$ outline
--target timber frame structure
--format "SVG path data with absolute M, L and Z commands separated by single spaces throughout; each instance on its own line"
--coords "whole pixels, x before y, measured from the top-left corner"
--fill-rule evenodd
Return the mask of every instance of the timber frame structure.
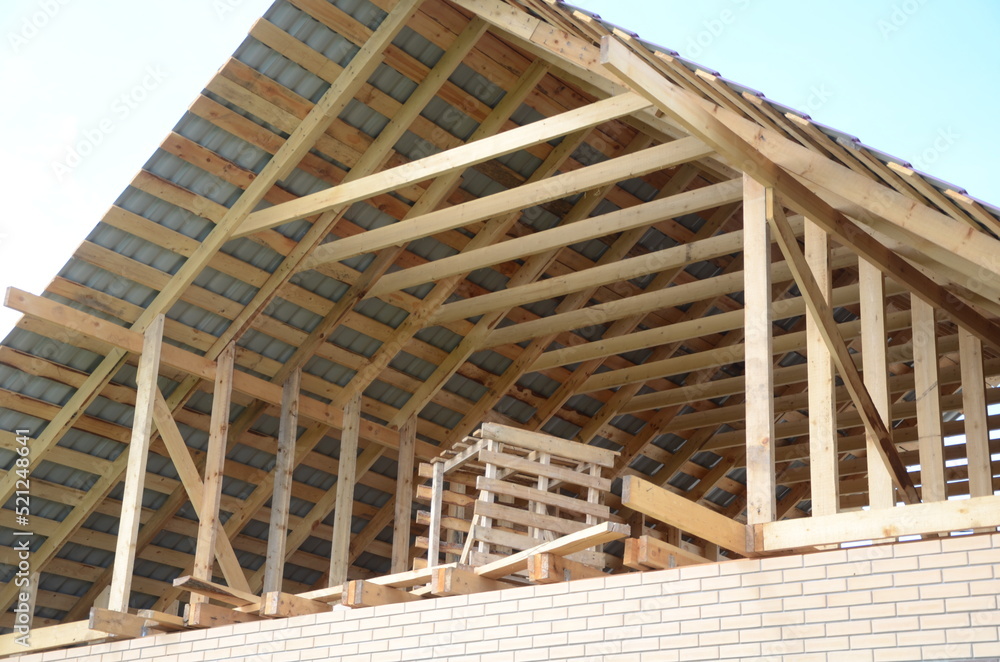
M 1000 526 L 994 406 L 1000 399 L 1000 213 L 986 203 L 584 12 L 551 0 L 277 0 L 41 296 L 9 289 L 4 303 L 25 315 L 0 348 L 1 537 L 0 629 L 14 629 L 26 590 L 37 648 L 328 609 L 332 601 L 359 606 L 501 587 L 512 567 L 540 582 L 549 563 L 565 578 L 594 572 L 561 557 L 605 541 L 613 572 L 960 531 L 993 532 Z M 459 455 L 479 428 L 532 431 L 618 452 L 605 473 L 610 520 L 470 572 L 443 549 L 421 564 L 438 532 L 445 503 L 434 468 Z M 436 505 L 428 517 L 415 511 L 422 490 Z M 13 633 L 2 637 L 1 655 L 19 651 Z

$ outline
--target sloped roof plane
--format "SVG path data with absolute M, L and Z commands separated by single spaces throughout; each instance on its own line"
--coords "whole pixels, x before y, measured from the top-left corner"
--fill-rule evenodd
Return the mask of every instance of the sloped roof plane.
M 967 402 L 959 356 L 980 349 L 986 378 L 1000 373 L 999 213 L 986 203 L 566 4 L 538 0 L 277 0 L 195 101 L 41 297 L 11 290 L 6 303 L 27 313 L 0 346 L 0 461 L 13 468 L 21 429 L 31 437 L 33 569 L 42 573 L 35 624 L 79 621 L 112 580 L 123 500 L 137 499 L 134 577 L 125 598 L 132 607 L 163 609 L 182 593 L 170 583 L 193 568 L 199 523 L 186 480 L 205 465 L 212 427 L 214 363 L 233 342 L 235 369 L 220 501 L 220 572 L 259 593 L 264 580 L 280 430 L 283 385 L 302 372 L 283 587 L 295 593 L 326 584 L 339 489 L 347 501 L 350 577 L 385 573 L 391 562 L 400 428 L 416 425 L 416 458 L 427 459 L 470 434 L 486 420 L 622 451 L 615 476 L 639 476 L 740 522 L 770 509 L 772 520 L 870 505 L 868 453 L 883 458 L 903 500 L 915 501 L 928 491 L 917 420 L 930 420 L 922 383 L 939 388 L 938 437 L 961 435 Z M 143 338 L 164 314 L 159 385 L 177 428 L 153 435 L 144 488 L 134 495 L 121 482 L 128 469 Z M 995 484 L 990 452 L 962 441 L 939 450 L 951 463 L 936 488 L 947 497 L 981 494 Z M 346 408 L 362 410 L 357 485 L 338 484 Z M 805 364 L 831 337 L 841 343 L 824 405 Z M 0 510 L 0 569 L 6 581 L 16 570 L 14 509 Z M 873 305 L 884 319 L 884 355 L 862 350 Z M 772 458 L 747 455 L 747 430 L 770 429 Z M 759 254 L 744 253 L 753 213 L 763 228 L 766 208 L 775 236 L 757 235 Z M 811 423 L 825 405 L 832 444 L 820 457 Z M 764 490 L 747 491 L 747 473 L 771 461 L 778 469 Z M 0 628 L 11 628 L 15 586 L 0 586 Z M 773 320 L 744 317 L 761 301 L 773 301 Z M 5 500 L 15 493 L 17 474 L 0 478 Z M 806 319 L 826 314 L 818 344 Z M 822 461 L 828 479 L 820 486 L 810 469 Z M 789 258 L 764 258 L 773 240 Z M 751 213 L 743 207 L 759 187 L 761 204 Z M 774 383 L 746 379 L 765 368 Z M 934 356 L 934 374 L 914 356 Z M 885 384 L 868 381 L 881 368 Z

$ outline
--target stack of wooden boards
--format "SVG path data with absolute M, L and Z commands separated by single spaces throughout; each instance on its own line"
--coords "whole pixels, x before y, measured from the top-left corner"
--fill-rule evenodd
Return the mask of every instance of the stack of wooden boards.
M 420 466 L 420 476 L 431 479 L 431 485 L 418 487 L 417 498 L 430 503 L 430 510 L 418 513 L 417 522 L 428 525 L 428 535 L 417 539 L 417 546 L 428 550 L 427 563 L 432 566 L 451 560 L 478 567 L 614 519 L 603 497 L 610 492 L 611 480 L 602 474 L 614 465 L 617 452 L 568 440 L 498 424 L 486 423 L 471 437 L 467 437 L 461 445 Z M 607 567 L 606 557 L 598 546 L 591 550 L 579 551 L 562 560 L 564 564 L 582 563 L 588 567 L 578 569 L 576 576 L 586 576 Z

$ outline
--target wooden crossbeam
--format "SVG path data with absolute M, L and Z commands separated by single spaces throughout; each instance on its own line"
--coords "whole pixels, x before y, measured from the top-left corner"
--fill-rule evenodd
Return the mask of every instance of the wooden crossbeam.
M 480 576 L 470 567 L 464 567 L 443 566 L 434 569 L 430 585 L 429 595 L 439 597 L 495 591 L 510 588 L 511 584 Z
M 541 553 L 530 557 L 527 564 L 529 582 L 540 584 L 558 583 L 565 581 L 600 577 L 606 574 L 599 568 L 565 558 L 559 555 L 548 553 Z
M 245 236 L 275 226 L 359 201 L 414 183 L 462 170 L 472 165 L 608 121 L 648 107 L 651 103 L 635 95 L 628 94 L 599 102 L 471 143 L 345 184 L 254 213 L 240 229 L 239 236 Z M 329 257 L 335 253 L 317 249 L 312 259 L 306 261 L 303 268 L 312 268 L 316 265 L 343 258 Z
M 250 605 L 259 606 L 262 599 L 257 595 L 215 583 L 209 580 L 199 579 L 189 575 L 173 579 L 173 587 L 239 607 Z
M 961 500 L 921 503 L 883 510 L 842 513 L 820 517 L 800 518 L 762 524 L 753 527 L 756 550 L 761 551 L 794 550 L 820 545 L 911 535 L 922 535 L 1000 526 L 1000 496 L 985 496 Z
M 725 548 L 745 555 L 748 550 L 746 526 L 676 494 L 635 476 L 624 476 L 622 486 L 622 505 L 656 520 L 663 522 L 702 539 L 716 543 Z
M 420 596 L 391 586 L 377 584 L 366 580 L 354 580 L 346 583 L 341 604 L 352 609 L 415 601 L 422 599 Z
M 643 535 L 637 538 L 630 538 L 625 541 L 625 549 L 623 559 L 623 565 L 637 570 L 656 569 L 668 569 L 686 565 L 706 563 L 711 560 L 688 551 L 677 545 L 662 541 L 647 535 Z

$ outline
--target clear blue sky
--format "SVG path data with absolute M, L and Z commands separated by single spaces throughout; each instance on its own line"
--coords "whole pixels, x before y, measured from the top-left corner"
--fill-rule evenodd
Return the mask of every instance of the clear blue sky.
M 0 175 L 4 205 L 0 220 L 0 287 L 15 286 L 39 293 L 134 175 L 272 0 L 4 0 L 0 5 L 0 88 L 6 92 L 0 115 L 6 133 L 0 144 Z M 961 186 L 989 202 L 1000 203 L 995 183 L 995 155 L 1000 153 L 1000 132 L 996 120 L 1000 71 L 1000 2 L 963 0 L 841 0 L 823 3 L 782 0 L 577 0 L 579 5 L 773 98 Z M 0 309 L 0 336 L 5 335 L 18 316 Z M 77 160 L 70 151 L 88 151 Z

